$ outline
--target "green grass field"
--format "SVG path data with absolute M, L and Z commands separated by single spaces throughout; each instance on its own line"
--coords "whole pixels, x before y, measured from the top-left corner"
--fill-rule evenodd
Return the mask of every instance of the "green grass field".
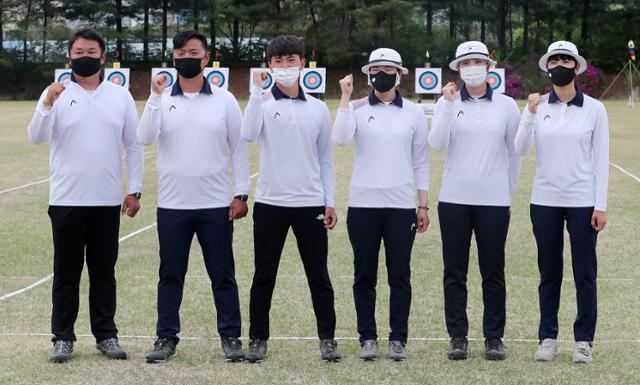
M 609 194 L 609 225 L 599 238 L 599 318 L 593 364 L 579 366 L 571 363 L 575 293 L 568 250 L 565 250 L 565 278 L 560 315 L 560 356 L 551 364 L 534 363 L 538 316 L 536 249 L 527 212 L 535 161 L 532 154 L 524 160 L 518 190 L 512 206 L 512 219 L 507 246 L 507 325 L 505 338 L 510 357 L 504 362 L 488 362 L 483 359 L 481 289 L 476 254 L 473 249 L 469 277 L 470 360 L 459 362 L 449 361 L 446 356 L 447 341 L 444 322 L 441 248 L 436 210 L 431 211 L 431 225 L 427 233 L 416 237 L 412 262 L 413 301 L 410 322 L 409 360 L 397 364 L 382 358 L 375 362 L 360 362 L 356 357 L 358 347 L 352 291 L 352 253 L 346 231 L 345 218 L 353 148 L 335 148 L 339 225 L 330 234 L 330 270 L 335 292 L 338 321 L 336 334 L 345 357 L 341 363 L 329 364 L 320 361 L 309 291 L 292 235 L 288 240 L 283 254 L 271 314 L 271 336 L 268 359 L 260 364 L 228 363 L 223 360 L 215 325 L 215 310 L 199 246 L 194 242 L 181 314 L 183 338 L 176 357 L 163 365 L 146 365 L 143 354 L 151 347 L 155 330 L 158 247 L 155 227 L 122 241 L 117 268 L 118 304 L 117 320 L 121 342 L 131 355 L 127 361 L 109 361 L 98 354 L 89 328 L 87 275 L 82 280 L 80 313 L 76 325 L 78 338 L 71 362 L 59 365 L 48 363 L 52 280 L 0 302 L 0 384 L 347 384 L 640 384 L 640 311 L 638 288 L 640 281 L 640 243 L 637 229 L 640 212 L 640 183 L 611 166 Z M 19 290 L 52 273 L 52 248 L 50 224 L 47 216 L 48 186 L 46 182 L 18 190 L 0 193 L 0 296 Z M 4 102 L 0 104 L 0 191 L 48 178 L 48 146 L 31 146 L 25 132 L 36 102 Z M 611 162 L 640 177 L 640 109 L 630 110 L 625 102 L 607 102 L 611 132 Z M 249 217 L 236 223 L 234 246 L 243 317 L 243 337 L 248 329 L 248 304 L 253 265 L 252 221 Z M 135 219 L 122 219 L 121 237 L 155 222 L 156 187 L 155 148 L 149 147 L 146 156 L 143 208 Z M 377 317 L 381 337 L 388 334 L 388 292 L 384 264 L 380 266 Z M 444 156 L 439 153 L 431 155 L 431 182 L 430 207 L 436 207 Z M 257 147 L 251 143 L 251 173 L 257 172 Z M 338 101 L 332 100 L 328 103 L 334 112 Z

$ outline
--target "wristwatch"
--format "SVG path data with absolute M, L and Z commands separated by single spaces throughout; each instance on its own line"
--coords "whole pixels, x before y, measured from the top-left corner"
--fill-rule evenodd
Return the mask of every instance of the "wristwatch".
M 249 196 L 246 194 L 240 194 L 242 195 L 237 195 L 233 197 L 236 199 L 238 199 L 244 202 L 248 201 Z
M 132 196 L 138 199 L 141 199 L 142 193 L 140 192 L 133 192 L 135 193 L 128 194 L 128 196 Z

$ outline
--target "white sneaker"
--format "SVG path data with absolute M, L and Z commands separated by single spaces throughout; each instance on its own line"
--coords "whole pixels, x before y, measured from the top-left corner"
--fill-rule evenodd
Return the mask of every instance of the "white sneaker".
M 576 341 L 575 346 L 573 357 L 573 363 L 590 363 L 593 361 L 592 350 L 592 344 L 587 341 Z
M 539 347 L 534 356 L 536 361 L 549 362 L 553 361 L 554 358 L 559 355 L 558 348 L 556 339 L 547 338 L 540 343 Z

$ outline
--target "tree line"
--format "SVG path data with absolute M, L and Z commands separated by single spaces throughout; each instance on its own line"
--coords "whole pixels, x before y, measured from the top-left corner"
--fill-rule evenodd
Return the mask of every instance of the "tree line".
M 453 56 L 457 43 L 466 40 L 479 40 L 485 42 L 500 60 L 512 63 L 540 56 L 551 41 L 563 39 L 575 42 L 590 61 L 606 70 L 615 71 L 626 59 L 627 40 L 640 39 L 640 0 L 340 0 L 48 0 L 0 0 L 0 60 L 15 62 L 63 62 L 67 39 L 72 30 L 89 24 L 105 35 L 109 42 L 111 57 L 118 51 L 125 62 L 153 63 L 165 61 L 170 53 L 168 42 L 177 31 L 194 28 L 206 34 L 226 65 L 248 65 L 261 61 L 264 48 L 270 37 L 284 32 L 304 37 L 309 55 L 313 49 L 324 66 L 340 68 L 353 68 L 361 64 L 372 49 L 383 46 L 396 48 L 408 65 L 422 65 L 427 60 L 436 65 L 446 64 Z

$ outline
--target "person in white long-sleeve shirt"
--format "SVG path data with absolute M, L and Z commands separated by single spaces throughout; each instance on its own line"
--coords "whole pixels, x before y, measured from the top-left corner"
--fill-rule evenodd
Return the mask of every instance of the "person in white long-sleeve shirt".
M 327 231 L 334 228 L 338 219 L 334 210 L 335 176 L 332 155 L 329 111 L 326 104 L 305 93 L 299 85 L 300 70 L 304 67 L 304 43 L 297 36 L 281 35 L 271 40 L 267 48 L 267 59 L 276 84 L 264 95 L 260 94 L 267 76 L 265 71 L 256 71 L 252 80 L 254 84 L 242 125 L 242 136 L 248 141 L 258 141 L 260 160 L 253 217 L 255 268 L 250 296 L 250 349 L 245 358 L 251 362 L 263 360 L 267 354 L 267 341 L 269 337 L 269 312 L 281 254 L 289 229 L 293 230 L 310 288 L 317 327 L 322 360 L 339 361 L 341 356 L 334 338 L 336 323 L 334 304 L 334 294 L 327 267 L 328 247 Z
M 538 250 L 538 265 L 541 277 L 539 286 L 540 320 L 538 335 L 540 344 L 534 358 L 539 361 L 551 361 L 557 356 L 558 314 L 563 273 L 563 247 L 565 222 L 570 237 L 572 265 L 577 294 L 577 316 L 574 323 L 575 348 L 572 360 L 577 363 L 592 362 L 592 346 L 595 334 L 597 314 L 597 271 L 596 242 L 598 233 L 603 230 L 607 222 L 606 212 L 609 165 L 609 134 L 607 113 L 603 104 L 583 93 L 575 84 L 575 76 L 587 70 L 587 64 L 572 42 L 558 41 L 550 45 L 547 52 L 539 61 L 539 68 L 547 73 L 553 85 L 552 93 L 542 96 L 536 93 L 529 96 L 515 141 L 516 151 L 525 156 L 536 145 L 536 167 L 530 209 L 530 214 Z
M 390 294 L 390 310 L 389 359 L 400 361 L 407 357 L 405 346 L 408 338 L 408 320 L 411 302 L 410 261 L 416 231 L 425 232 L 429 224 L 428 207 L 429 175 L 427 129 L 426 117 L 419 106 L 401 97 L 397 89 L 401 76 L 409 73 L 396 50 L 381 48 L 371 52 L 368 64 L 362 67 L 362 72 L 367 75 L 372 89 L 366 98 L 349 102 L 353 89 L 353 76 L 349 75 L 340 81 L 342 96 L 335 120 L 332 137 L 336 144 L 345 145 L 355 140 L 355 156 L 350 188 L 347 221 L 349 237 L 353 248 L 355 269 L 353 287 L 361 347 L 359 359 L 372 360 L 378 356 L 378 337 L 375 316 L 377 273 L 380 244 L 384 242 Z
M 128 90 L 103 79 L 100 69 L 106 58 L 104 39 L 92 29 L 83 29 L 73 34 L 67 45 L 72 73 L 71 80 L 63 83 L 52 83 L 42 94 L 28 128 L 29 139 L 33 144 L 50 143 L 50 193 L 48 213 L 51 219 L 54 251 L 53 304 L 51 325 L 54 345 L 49 361 L 62 362 L 69 360 L 76 338 L 74 327 L 79 307 L 79 287 L 86 254 L 89 277 L 89 300 L 91 328 L 99 350 L 110 358 L 123 359 L 128 356 L 118 343 L 115 321 L 116 299 L 115 267 L 118 251 L 118 238 L 121 212 L 133 218 L 139 210 L 143 175 L 143 149 L 136 139 L 136 129 L 138 118 L 134 101 Z M 127 195 L 122 202 L 122 150 L 126 151 L 127 183 Z
M 190 247 L 195 233 L 201 247 L 216 306 L 217 326 L 225 358 L 231 361 L 240 361 L 244 355 L 239 337 L 241 333 L 241 319 L 232 245 L 233 221 L 246 216 L 249 184 L 249 174 L 247 144 L 241 137 L 242 114 L 238 103 L 232 94 L 222 88 L 211 87 L 202 73 L 210 58 L 206 36 L 194 30 L 187 30 L 176 35 L 173 40 L 174 52 L 173 57 L 179 78 L 169 93 L 164 92 L 167 79 L 160 74 L 152 79 L 152 91 L 137 129 L 139 139 L 144 145 L 158 144 L 157 158 L 158 180 L 158 236 L 160 247 L 160 259 L 157 306 L 158 318 L 156 326 L 157 341 L 146 357 L 148 363 L 164 362 L 174 354 L 179 341 L 180 323 L 179 312 L 188 265 Z M 233 173 L 233 187 L 229 173 L 230 165 Z
M 513 98 L 493 92 L 486 79 L 490 66 L 497 64 L 489 56 L 487 47 L 481 42 L 469 41 L 458 45 L 456 57 L 450 64 L 451 69 L 459 72 L 464 84 L 459 92 L 454 82 L 443 87 L 443 95 L 436 104 L 429 140 L 431 150 L 447 152 L 440 192 L 438 210 L 443 250 L 444 272 L 445 319 L 448 333 L 451 338 L 448 354 L 449 359 L 466 359 L 468 354 L 467 281 L 471 237 L 475 232 L 483 292 L 483 332 L 485 339 L 485 359 L 501 360 L 507 357 L 502 341 L 506 320 L 506 290 L 504 273 L 506 240 L 510 216 L 510 207 L 520 169 L 520 156 L 515 152 L 514 141 L 520 118 L 520 110 Z

